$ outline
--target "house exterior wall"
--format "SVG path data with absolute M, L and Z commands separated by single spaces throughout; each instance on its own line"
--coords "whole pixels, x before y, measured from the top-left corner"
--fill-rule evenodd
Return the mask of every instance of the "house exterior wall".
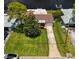
M 38 20 L 38 23 L 46 23 L 46 21 L 44 20 Z

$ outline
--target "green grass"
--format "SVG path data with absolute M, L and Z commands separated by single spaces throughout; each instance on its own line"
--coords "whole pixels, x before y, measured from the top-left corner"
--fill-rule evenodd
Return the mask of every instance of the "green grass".
M 14 53 L 19 55 L 20 56 L 48 56 L 49 54 L 49 49 L 48 44 L 47 33 L 45 29 L 41 29 L 41 35 L 35 38 L 31 38 L 24 35 L 23 33 L 19 33 L 15 32 L 11 33 L 11 35 L 5 46 L 4 52 L 7 53 Z
M 57 20 L 54 24 L 54 29 L 53 27 L 54 31 L 55 37 L 57 44 L 57 46 L 61 55 L 64 56 L 65 56 L 67 52 L 70 52 L 74 57 L 75 55 L 75 49 L 71 42 L 71 39 L 68 35 L 67 39 L 67 43 L 65 44 L 66 37 L 67 33 L 68 32 L 64 31 L 65 30 L 61 28 L 61 25 Z

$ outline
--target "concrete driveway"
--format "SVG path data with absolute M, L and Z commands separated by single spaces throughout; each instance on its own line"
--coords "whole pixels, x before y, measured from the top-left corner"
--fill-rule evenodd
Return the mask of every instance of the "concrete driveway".
M 49 56 L 52 57 L 61 57 L 60 53 L 59 53 L 55 39 L 52 26 L 52 23 L 47 23 L 45 26 L 46 30 L 47 28 L 47 33 L 49 45 Z

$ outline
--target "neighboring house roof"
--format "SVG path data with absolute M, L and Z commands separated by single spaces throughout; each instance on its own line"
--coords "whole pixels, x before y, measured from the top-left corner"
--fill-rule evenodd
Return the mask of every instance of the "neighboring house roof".
M 4 14 L 4 27 L 11 27 L 14 23 L 16 20 L 17 19 L 13 19 L 9 21 L 8 22 L 9 16 L 7 14 Z
M 61 10 L 64 14 L 65 15 L 61 16 L 62 20 L 64 23 L 65 24 L 75 24 L 75 18 L 72 13 L 73 11 L 73 9 L 61 9 Z M 74 21 L 73 22 L 73 20 L 74 20 Z
M 38 14 L 34 16 L 36 17 L 35 18 L 39 21 L 43 21 L 44 23 L 44 19 L 46 23 L 52 22 L 53 18 L 53 16 L 49 14 L 43 15 L 45 14 Z

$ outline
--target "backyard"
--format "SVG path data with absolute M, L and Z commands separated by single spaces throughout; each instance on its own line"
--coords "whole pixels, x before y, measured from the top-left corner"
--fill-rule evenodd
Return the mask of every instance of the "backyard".
M 25 34 L 24 33 L 12 32 L 10 37 L 5 46 L 5 50 L 4 48 L 5 54 L 10 53 L 14 54 L 13 53 L 20 55 L 18 56 L 48 56 L 49 55 L 49 51 L 48 42 L 46 29 L 40 29 L 41 31 L 41 35 L 37 37 L 33 38 L 32 38 L 25 36 Z
M 54 29 L 53 27 L 54 31 L 55 37 L 57 45 L 58 48 L 60 53 L 62 56 L 66 56 L 66 53 L 71 53 L 73 57 L 74 55 L 75 57 L 75 49 L 73 45 L 72 44 L 70 39 L 72 38 L 68 37 L 70 36 L 66 37 L 67 34 L 67 32 L 63 29 L 61 27 L 60 21 L 57 20 L 59 19 L 54 19 L 56 20 L 54 24 Z M 65 41 L 67 37 L 67 39 L 66 44 Z

